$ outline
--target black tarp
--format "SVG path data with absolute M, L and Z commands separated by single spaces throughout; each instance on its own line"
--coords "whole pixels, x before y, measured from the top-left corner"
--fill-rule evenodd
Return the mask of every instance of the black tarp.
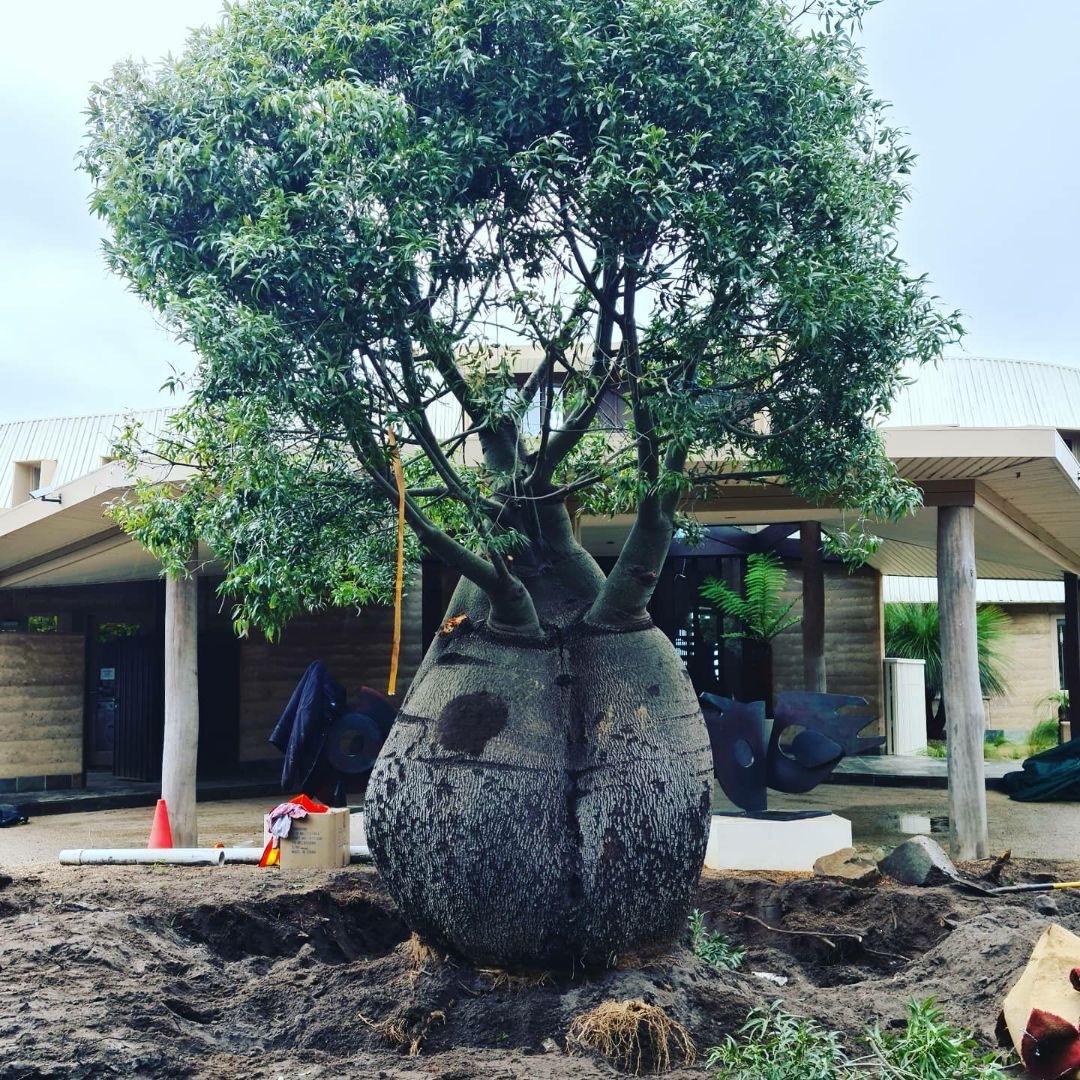
M 1019 801 L 1080 801 L 1080 739 L 1073 739 L 1027 759 L 1023 762 L 1022 769 L 1006 774 L 1003 779 L 1003 787 L 1012 799 Z

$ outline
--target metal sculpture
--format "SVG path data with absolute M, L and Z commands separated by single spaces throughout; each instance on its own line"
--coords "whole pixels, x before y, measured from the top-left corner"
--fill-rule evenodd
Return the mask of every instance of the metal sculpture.
M 732 802 L 750 813 L 767 810 L 767 757 L 773 721 L 765 717 L 765 702 L 744 703 L 704 692 L 701 696 L 703 712 L 712 752 L 714 774 L 724 792 Z
M 867 702 L 862 697 L 804 692 L 784 692 L 777 696 L 774 720 L 766 719 L 764 702 L 743 703 L 708 693 L 700 695 L 712 749 L 715 776 L 728 799 L 747 812 L 761 812 L 767 808 L 767 788 L 800 795 L 819 785 L 845 756 L 867 753 L 883 745 L 884 737 L 862 737 L 858 733 L 876 718 L 865 713 Z

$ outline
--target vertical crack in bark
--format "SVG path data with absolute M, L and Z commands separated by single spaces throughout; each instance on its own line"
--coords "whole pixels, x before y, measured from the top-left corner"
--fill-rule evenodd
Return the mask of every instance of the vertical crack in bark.
M 580 921 L 584 901 L 583 840 L 579 816 L 579 803 L 582 796 L 581 779 L 586 770 L 587 760 L 587 744 L 586 721 L 575 692 L 573 674 L 569 669 L 563 633 L 561 627 L 553 627 L 558 654 L 558 684 L 567 720 L 566 731 L 567 742 L 565 788 L 566 810 L 566 837 L 564 847 L 564 867 L 566 898 L 565 927 L 566 940 L 575 953 L 579 935 L 576 924 Z

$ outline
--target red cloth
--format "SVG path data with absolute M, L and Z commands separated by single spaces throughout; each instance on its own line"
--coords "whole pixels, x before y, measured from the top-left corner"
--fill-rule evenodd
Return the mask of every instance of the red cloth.
M 1038 1080 L 1060 1080 L 1065 1077 L 1071 1077 L 1080 1066 L 1080 1031 L 1076 1025 L 1052 1013 L 1036 1008 L 1030 1014 L 1019 1050 L 1022 1062 L 1029 1073 Z

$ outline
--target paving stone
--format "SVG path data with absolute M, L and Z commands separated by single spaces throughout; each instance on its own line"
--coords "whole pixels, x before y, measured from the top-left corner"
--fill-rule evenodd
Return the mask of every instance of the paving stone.
M 844 848 L 815 860 L 813 869 L 815 876 L 844 881 L 850 884 L 860 886 L 872 886 L 881 879 L 881 874 L 876 864 L 872 861 L 859 855 L 854 848 Z

